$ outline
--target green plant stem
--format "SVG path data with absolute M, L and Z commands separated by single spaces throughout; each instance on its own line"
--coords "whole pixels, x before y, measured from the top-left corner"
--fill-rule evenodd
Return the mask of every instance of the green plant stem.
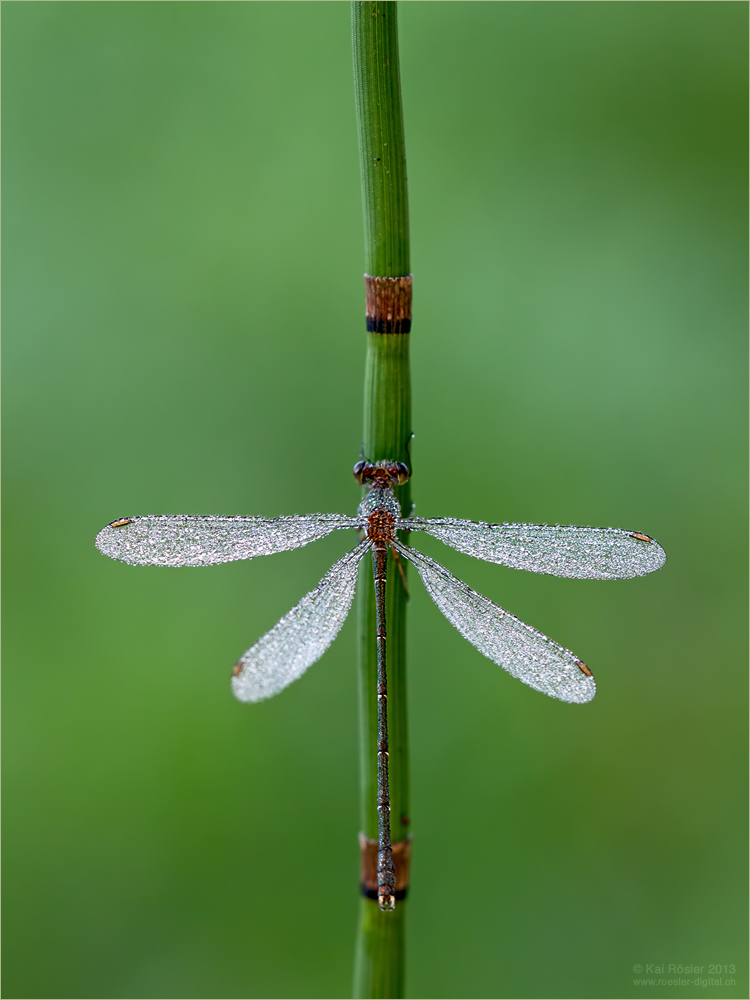
M 409 274 L 409 246 L 406 174 L 398 53 L 396 2 L 352 2 L 352 24 L 355 85 L 365 227 L 366 271 L 373 277 L 403 277 Z M 389 460 L 409 463 L 408 444 L 411 431 L 411 404 L 408 333 L 368 333 L 365 382 L 363 454 L 369 461 Z M 391 831 L 394 842 L 409 836 L 408 738 L 406 708 L 406 594 L 399 568 L 388 554 L 386 616 L 388 632 L 387 657 Z M 359 582 L 360 738 L 361 831 L 369 838 L 377 838 L 377 676 L 374 584 L 369 560 L 363 560 Z M 354 996 L 366 998 L 402 997 L 404 993 L 405 949 L 404 943 L 405 903 L 399 900 L 394 911 L 382 912 L 375 901 L 362 897 L 356 950 Z M 404 514 L 410 511 L 409 482 L 397 490 Z
M 399 66 L 396 2 L 352 2 L 352 27 L 356 101 L 364 215 L 366 271 L 369 275 L 395 277 L 409 275 L 409 238 L 406 166 Z
M 367 337 L 368 343 L 365 388 L 365 454 L 373 460 L 394 456 L 396 461 L 407 461 L 404 446 L 410 432 L 409 351 L 409 335 L 385 335 L 369 333 Z M 391 817 L 391 833 L 394 843 L 409 835 L 408 737 L 406 707 L 406 594 L 398 567 L 389 553 L 386 596 L 389 747 Z M 374 840 L 378 835 L 377 796 L 377 677 L 375 597 L 372 568 L 369 561 L 362 560 L 359 580 L 360 722 L 360 819 L 362 832 Z M 409 482 L 398 490 L 402 511 L 410 510 Z M 382 399 L 391 402 L 386 419 L 379 403 Z M 401 449 L 396 450 L 396 441 L 402 441 Z M 389 914 L 380 914 L 386 921 Z
M 404 933 L 405 908 L 402 902 L 390 913 L 383 913 L 374 901 L 362 898 L 360 902 L 359 924 L 355 968 L 355 997 L 368 998 L 396 998 L 404 996 L 405 965 Z

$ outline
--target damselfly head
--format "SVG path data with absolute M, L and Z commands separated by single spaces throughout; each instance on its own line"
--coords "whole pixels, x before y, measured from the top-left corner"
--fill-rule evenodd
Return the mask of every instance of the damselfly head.
M 407 482 L 410 476 L 410 471 L 404 463 L 385 461 L 374 463 L 360 461 L 355 464 L 353 471 L 354 478 L 359 484 L 382 489 L 403 485 Z

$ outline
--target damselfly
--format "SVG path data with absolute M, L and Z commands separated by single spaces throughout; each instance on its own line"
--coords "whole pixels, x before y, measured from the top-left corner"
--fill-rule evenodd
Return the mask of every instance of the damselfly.
M 275 518 L 178 515 L 129 517 L 114 521 L 99 533 L 95 543 L 103 554 L 130 564 L 166 566 L 205 566 L 298 548 L 340 529 L 354 528 L 364 533 L 357 545 L 334 564 L 312 591 L 238 659 L 232 673 L 232 691 L 240 701 L 254 702 L 276 695 L 319 659 L 337 635 L 352 605 L 359 562 L 368 551 L 372 552 L 376 602 L 378 710 L 378 818 L 377 899 L 382 910 L 394 909 L 396 894 L 389 811 L 385 594 L 388 550 L 412 563 L 440 611 L 480 652 L 530 687 L 565 702 L 584 703 L 593 699 L 596 689 L 591 670 L 574 654 L 477 593 L 428 556 L 400 541 L 396 532 L 424 531 L 459 551 L 487 561 L 534 572 L 577 579 L 625 579 L 647 574 L 663 566 L 666 556 L 659 544 L 646 534 L 619 529 L 517 524 L 488 524 L 448 518 L 404 517 L 394 490 L 409 479 L 409 468 L 401 463 L 359 461 L 354 468 L 355 480 L 368 488 L 355 516 L 328 514 L 296 515 Z

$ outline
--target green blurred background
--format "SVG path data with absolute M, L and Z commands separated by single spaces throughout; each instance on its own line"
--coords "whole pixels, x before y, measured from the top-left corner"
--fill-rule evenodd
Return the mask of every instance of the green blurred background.
M 279 698 L 249 708 L 232 699 L 227 678 L 235 658 L 307 591 L 354 539 L 332 537 L 295 553 L 196 571 L 131 568 L 102 558 L 92 544 L 97 529 L 119 515 L 179 512 L 273 514 L 355 510 L 359 493 L 349 471 L 359 452 L 364 349 L 363 244 L 347 3 L 3 3 L 5 296 L 4 997 L 347 997 L 358 902 L 355 615 L 321 662 Z M 419 513 L 480 519 L 623 526 L 655 535 L 670 555 L 662 573 L 626 583 L 567 582 L 486 565 L 420 539 L 421 545 L 474 587 L 575 651 L 595 670 L 600 694 L 587 708 L 553 702 L 514 681 L 472 648 L 444 621 L 414 577 L 410 613 L 410 689 L 415 847 L 408 921 L 410 997 L 746 997 L 746 595 L 745 98 L 747 5 L 736 3 L 409 3 L 401 6 L 401 45 L 415 278 L 413 492 Z M 734 986 L 634 986 L 634 965 L 735 963 Z

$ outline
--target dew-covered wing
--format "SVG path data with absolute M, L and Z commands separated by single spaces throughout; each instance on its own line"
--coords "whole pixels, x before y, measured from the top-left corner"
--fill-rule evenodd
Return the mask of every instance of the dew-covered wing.
M 647 535 L 623 529 L 521 524 L 490 524 L 450 518 L 434 519 L 415 518 L 410 521 L 412 530 L 422 530 L 461 552 L 488 561 L 519 569 L 562 577 L 582 579 L 624 579 L 645 575 L 662 567 L 666 559 L 664 551 L 658 543 Z
M 354 594 L 359 560 L 372 543 L 365 539 L 333 565 L 314 590 L 309 593 L 243 655 L 235 666 L 231 682 L 234 695 L 243 702 L 255 702 L 273 696 L 302 675 L 308 667 L 319 659 L 336 637 L 350 609 Z
M 397 544 L 398 551 L 414 564 L 430 596 L 452 625 L 484 655 L 502 667 L 510 674 L 536 690 L 565 702 L 582 703 L 590 701 L 596 693 L 596 686 L 590 671 L 574 654 L 471 589 L 442 566 L 417 550 Z
M 311 514 L 272 518 L 236 516 L 154 515 L 120 519 L 107 526 L 97 535 L 95 544 L 103 554 L 133 565 L 182 566 L 202 566 L 250 558 L 296 548 L 323 537 L 337 529 L 358 526 L 357 518 L 334 514 Z

